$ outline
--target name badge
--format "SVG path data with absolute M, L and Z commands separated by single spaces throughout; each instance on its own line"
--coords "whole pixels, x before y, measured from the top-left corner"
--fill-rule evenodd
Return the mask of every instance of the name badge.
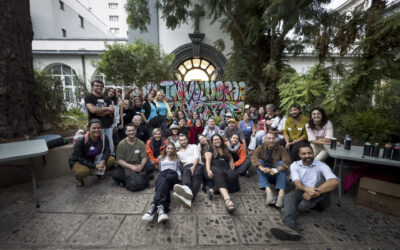
M 247 129 L 251 129 L 251 127 L 247 127 Z
M 299 129 L 298 127 L 298 130 L 302 130 L 301 126 Z
M 90 151 L 95 150 L 95 148 L 96 147 L 92 146 L 90 147 Z
M 289 131 L 293 130 L 289 127 L 288 130 Z
M 136 154 L 140 153 L 140 150 L 135 150 L 135 154 Z

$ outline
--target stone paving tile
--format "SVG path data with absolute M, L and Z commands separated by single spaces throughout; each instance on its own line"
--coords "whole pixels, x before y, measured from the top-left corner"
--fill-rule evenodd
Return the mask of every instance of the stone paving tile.
M 400 224 L 399 227 L 387 228 L 377 228 L 373 229 L 373 232 L 382 237 L 381 243 L 382 242 L 389 242 L 396 246 L 400 248 Z
M 171 215 L 168 222 L 164 224 L 160 224 L 158 232 L 156 239 L 156 244 L 167 247 L 174 247 L 172 246 L 182 247 L 197 246 L 197 232 L 196 228 L 197 224 L 197 215 Z
M 362 221 L 367 225 L 373 225 L 374 227 L 389 226 L 391 227 L 400 225 L 400 217 L 396 217 L 386 214 L 382 213 L 382 212 L 365 207 L 358 205 L 354 205 L 350 206 L 347 206 L 343 208 L 348 211 L 348 213 L 355 216 L 358 220 Z
M 234 222 L 231 216 L 227 215 L 199 215 L 198 218 L 199 226 L 198 230 L 199 238 L 199 245 L 238 245 L 239 243 L 238 233 L 237 233 Z
M 148 195 L 140 194 L 128 194 L 130 195 L 122 194 L 102 194 L 96 195 L 94 194 L 88 197 L 87 197 L 86 201 L 82 203 L 76 208 L 75 212 L 80 213 L 100 213 L 123 214 L 140 214 L 145 208 L 148 199 Z
M 100 215 L 92 215 L 71 237 L 68 241 L 69 244 L 76 245 L 91 245 L 89 246 L 98 245 L 104 245 L 109 243 L 112 239 L 115 233 L 119 228 L 124 216 L 120 215 Z
M 242 216 L 234 217 L 237 225 L 239 237 L 242 244 L 265 244 L 278 243 L 279 241 L 270 233 L 271 223 L 268 217 L 261 215 L 254 216 L 254 215 L 246 215 Z
M 121 245 L 144 246 L 148 246 L 152 245 L 155 239 L 158 229 L 158 223 L 149 223 L 141 221 L 141 215 L 127 215 L 124 221 L 116 233 L 114 238 L 112 241 L 112 245 Z
M 211 204 L 212 204 L 212 212 L 215 214 L 227 214 L 228 216 L 229 212 L 226 210 L 226 206 L 225 202 L 222 197 L 222 196 L 217 195 L 219 196 L 215 196 Z M 233 202 L 235 206 L 235 210 L 233 214 L 234 215 L 240 215 L 247 214 L 247 211 L 243 203 L 240 195 L 235 193 L 230 195 Z
M 51 244 L 60 244 L 66 242 L 66 241 L 88 217 L 87 215 L 67 214 L 41 213 L 37 213 L 34 217 L 29 219 L 25 218 L 25 220 L 12 234 L 6 241 L 9 243 L 14 243 L 34 245 Z
M 244 195 L 246 196 L 241 196 L 242 201 L 248 214 L 280 214 L 280 210 L 275 207 L 266 205 L 266 196 L 264 195 Z
M 59 212 L 66 213 L 75 211 L 77 208 L 87 200 L 88 196 L 85 192 L 80 190 L 81 191 L 69 192 L 60 192 L 58 196 L 57 196 L 52 199 L 42 199 L 40 200 L 41 204 L 39 211 L 44 212 Z

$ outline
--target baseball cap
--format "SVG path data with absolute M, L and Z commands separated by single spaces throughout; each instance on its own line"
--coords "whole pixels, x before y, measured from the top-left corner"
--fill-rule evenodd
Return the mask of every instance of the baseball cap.
M 227 116 L 232 117 L 232 114 L 229 112 L 224 115 L 227 117 L 229 117 Z
M 245 106 L 245 109 L 249 109 L 250 107 L 249 103 L 248 105 L 247 103 Z
M 231 119 L 228 119 L 228 123 L 231 122 L 237 123 L 235 122 L 237 121 L 233 118 L 229 118 Z
M 175 124 L 173 124 L 170 126 L 170 130 L 175 129 L 179 129 L 179 126 Z

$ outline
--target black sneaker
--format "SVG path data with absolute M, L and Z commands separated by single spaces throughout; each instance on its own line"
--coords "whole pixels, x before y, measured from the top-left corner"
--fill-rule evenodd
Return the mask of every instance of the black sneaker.
M 284 241 L 296 241 L 300 240 L 300 236 L 298 232 L 291 228 L 287 226 L 283 225 L 276 228 L 271 228 L 270 230 L 271 234 L 275 236 L 278 239 Z
M 154 218 L 154 216 L 156 212 L 156 206 L 153 204 L 152 203 L 149 209 L 142 217 L 142 221 L 144 221 L 151 222 Z

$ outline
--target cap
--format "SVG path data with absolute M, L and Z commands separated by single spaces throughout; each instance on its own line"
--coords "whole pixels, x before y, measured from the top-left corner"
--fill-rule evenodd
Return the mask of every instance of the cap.
M 229 117 L 227 116 L 232 117 L 232 114 L 229 112 L 224 115 L 227 117 Z
M 232 122 L 236 123 L 236 120 L 233 118 L 229 119 L 228 118 L 228 123 Z
M 179 126 L 175 124 L 172 124 L 169 129 L 171 130 L 174 129 L 179 129 Z
M 245 106 L 245 109 L 249 109 L 250 107 L 249 103 L 248 105 L 247 103 Z

